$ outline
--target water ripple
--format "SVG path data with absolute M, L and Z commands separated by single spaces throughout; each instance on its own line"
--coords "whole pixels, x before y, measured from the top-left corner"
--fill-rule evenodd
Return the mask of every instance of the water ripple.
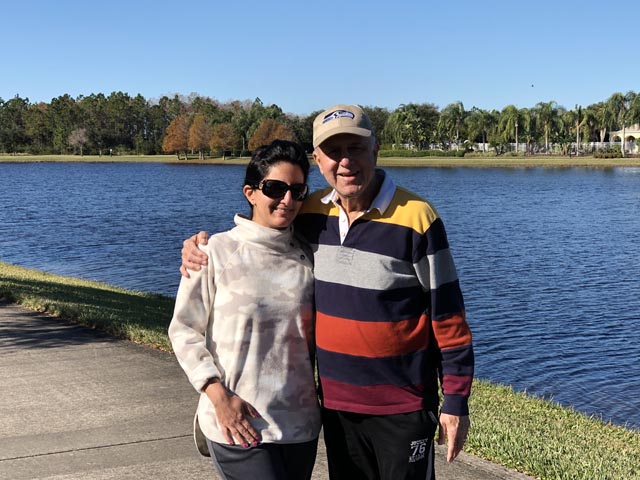
M 454 169 L 389 169 L 395 180 L 433 202 L 445 222 L 464 293 L 476 351 L 476 376 L 513 386 L 612 421 L 640 429 L 639 331 L 640 327 L 640 261 L 637 244 L 640 233 L 640 169 L 591 170 L 587 169 L 544 170 Z M 231 227 L 233 214 L 247 209 L 241 190 L 244 166 L 180 166 L 144 164 L 0 164 L 3 186 L 0 190 L 0 260 L 60 274 L 107 282 L 132 289 L 174 295 L 179 281 L 179 253 L 183 238 L 199 230 L 222 231 Z M 313 188 L 325 185 L 315 168 L 310 179 Z

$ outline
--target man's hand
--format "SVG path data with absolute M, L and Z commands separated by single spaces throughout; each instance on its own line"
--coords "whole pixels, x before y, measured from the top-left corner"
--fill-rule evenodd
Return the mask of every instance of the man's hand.
M 209 237 L 207 232 L 202 231 L 195 235 L 194 235 L 183 242 L 183 247 L 181 251 L 182 257 L 182 264 L 180 268 L 181 274 L 187 278 L 191 278 L 187 269 L 198 271 L 200 270 L 202 266 L 206 266 L 208 261 L 207 255 L 198 248 L 198 245 L 207 245 Z
M 447 452 L 447 462 L 450 463 L 455 459 L 462 450 L 470 428 L 470 421 L 469 416 L 458 416 L 441 413 L 439 421 L 439 428 L 438 445 L 444 444 L 446 439 L 448 445 Z

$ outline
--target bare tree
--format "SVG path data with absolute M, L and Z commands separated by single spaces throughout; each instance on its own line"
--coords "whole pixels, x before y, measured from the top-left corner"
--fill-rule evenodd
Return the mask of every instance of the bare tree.
M 87 135 L 87 130 L 84 128 L 77 128 L 71 132 L 68 138 L 68 142 L 74 149 L 74 155 L 78 148 L 82 157 L 83 155 L 83 148 L 85 144 L 86 144 L 88 140 Z

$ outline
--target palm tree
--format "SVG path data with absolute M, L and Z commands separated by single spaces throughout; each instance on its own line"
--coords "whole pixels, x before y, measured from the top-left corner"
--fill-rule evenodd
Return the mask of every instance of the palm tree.
M 609 111 L 605 102 L 598 102 L 598 103 L 591 105 L 587 108 L 593 112 L 595 118 L 597 131 L 598 131 L 598 141 L 602 143 L 605 142 L 606 137 L 609 124 L 610 124 L 609 117 Z
M 476 142 L 477 138 L 481 138 L 481 142 L 483 145 L 483 151 L 486 152 L 489 132 L 495 123 L 491 112 L 474 107 L 465 119 L 465 123 L 467 134 L 467 140 L 472 143 Z
M 580 129 L 583 115 L 582 114 L 582 107 L 578 105 L 576 105 L 576 117 L 577 115 L 576 122 L 576 156 L 580 155 L 579 154 L 580 146 Z
M 615 124 L 618 128 L 622 125 L 622 145 L 621 152 L 623 157 L 625 157 L 626 143 L 626 130 L 627 114 L 629 110 L 630 104 L 632 104 L 636 96 L 634 92 L 630 91 L 625 95 L 618 92 L 613 94 L 607 101 L 606 105 L 610 115 L 609 119 L 612 124 L 615 122 Z
M 404 143 L 404 120 L 400 111 L 400 109 L 397 109 L 391 113 L 385 124 L 382 136 L 385 140 L 394 145 L 400 145 Z
M 525 153 L 528 152 L 532 154 L 533 144 L 537 136 L 537 126 L 535 110 L 525 108 L 520 111 L 521 122 L 523 134 L 527 146 L 526 147 Z
M 576 110 L 563 110 L 560 115 L 560 129 L 556 137 L 557 141 L 561 144 L 563 154 L 570 154 L 570 145 L 572 140 L 577 138 L 579 134 L 578 123 L 579 125 L 579 115 L 576 107 Z M 578 146 L 578 142 L 576 142 L 576 153 Z
M 419 144 L 423 136 L 423 133 L 414 111 L 409 105 L 402 104 L 399 108 L 394 111 L 389 117 L 386 123 L 384 132 L 386 136 L 392 139 L 395 145 L 409 144 L 416 148 L 420 148 Z
M 640 94 L 634 94 L 630 97 L 629 108 L 627 114 L 627 120 L 630 125 L 636 125 L 636 126 L 640 125 Z
M 588 142 L 598 138 L 599 122 L 598 124 L 597 110 L 595 105 L 591 105 L 582 109 L 582 118 L 580 122 L 580 128 L 583 133 L 583 142 Z
M 545 152 L 549 154 L 549 137 L 553 132 L 554 128 L 559 122 L 559 116 L 558 105 L 554 100 L 549 102 L 539 102 L 536 106 L 539 122 L 543 129 L 545 140 Z
M 620 127 L 620 121 L 624 115 L 624 97 L 621 93 L 617 92 L 612 94 L 606 102 L 605 111 L 606 109 L 606 119 L 607 125 L 610 131 Z M 624 125 L 623 127 L 622 147 L 621 148 L 622 154 L 624 157 Z
M 384 127 L 383 136 L 398 145 L 408 143 L 419 149 L 423 148 L 432 138 L 432 132 L 438 120 L 438 113 L 435 105 L 429 104 L 403 104 L 390 114 Z
M 461 134 L 461 130 L 465 125 L 464 121 L 466 113 L 462 102 L 458 101 L 448 105 L 442 110 L 438 124 L 438 131 L 446 136 L 450 144 L 455 143 L 459 149 L 459 142 Z
M 513 105 L 509 105 L 504 108 L 500 114 L 499 127 L 498 127 L 505 143 L 510 143 L 514 138 L 516 143 L 516 154 L 518 150 L 518 136 L 519 118 L 520 116 L 517 107 Z
M 640 124 L 640 94 L 635 94 L 632 100 L 629 105 L 628 115 L 627 117 L 630 125 Z
M 580 142 L 580 128 L 583 117 L 581 106 L 576 105 L 574 110 L 566 110 L 562 107 L 559 108 L 560 116 L 560 129 L 557 136 L 558 140 L 563 146 L 565 153 L 570 152 L 570 145 L 573 140 L 575 140 L 575 151 L 577 156 L 579 154 Z

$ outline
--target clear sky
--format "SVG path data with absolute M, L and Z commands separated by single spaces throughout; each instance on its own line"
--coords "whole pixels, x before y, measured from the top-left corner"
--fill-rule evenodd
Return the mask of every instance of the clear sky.
M 2 39 L 0 62 L 0 97 L 6 100 L 16 95 L 38 103 L 67 93 L 74 96 L 120 91 L 153 99 L 166 95 L 195 93 L 222 101 L 260 98 L 266 106 L 275 103 L 286 112 L 304 115 L 342 102 L 396 109 L 402 103 L 432 103 L 440 108 L 459 100 L 467 108 L 501 109 L 510 104 L 521 108 L 552 100 L 569 109 L 605 100 L 614 92 L 640 91 L 639 1 L 539 0 L 526 3 L 509 0 L 322 0 L 249 1 L 235 0 L 111 0 L 102 2 L 82 0 L 9 0 L 1 5 Z

